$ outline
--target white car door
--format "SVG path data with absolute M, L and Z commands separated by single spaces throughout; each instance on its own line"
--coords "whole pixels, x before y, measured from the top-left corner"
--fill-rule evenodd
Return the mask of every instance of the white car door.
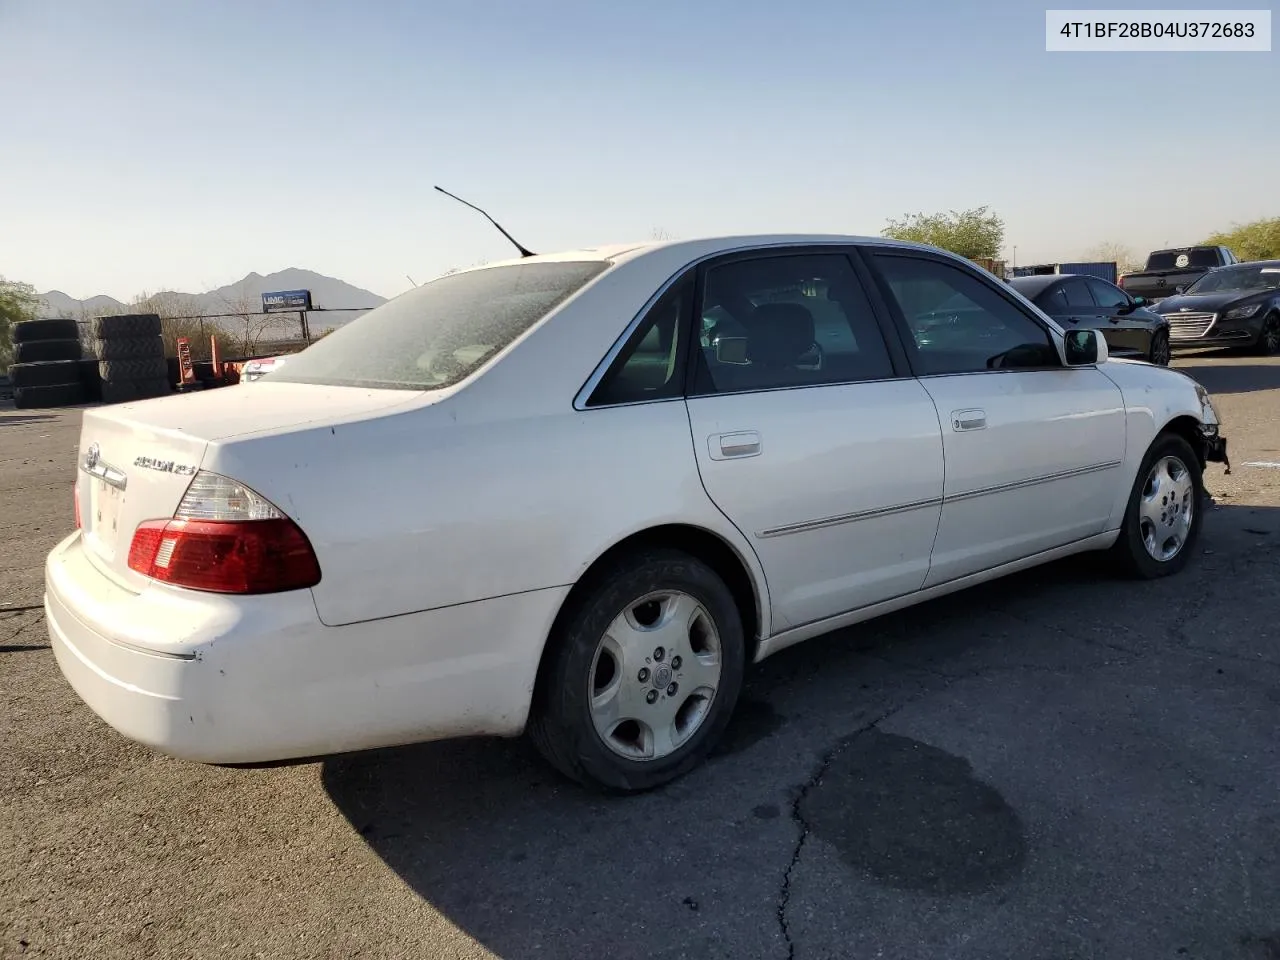
M 1127 442 L 1122 392 L 1095 366 L 1065 367 L 1045 325 L 990 278 L 930 253 L 883 247 L 869 250 L 869 261 L 882 280 L 881 288 L 897 307 L 904 340 L 921 383 L 935 402 L 942 427 L 945 468 L 944 501 L 926 586 L 936 585 L 1102 533 L 1115 501 Z
M 754 546 L 768 581 L 775 629 L 805 624 L 921 588 L 939 520 L 943 487 L 941 430 L 933 402 L 919 382 L 908 375 L 900 344 L 896 366 L 853 263 L 839 247 L 784 253 L 774 250 L 723 258 L 702 268 L 696 329 L 703 331 L 702 350 L 694 349 L 687 409 L 702 483 L 712 500 Z

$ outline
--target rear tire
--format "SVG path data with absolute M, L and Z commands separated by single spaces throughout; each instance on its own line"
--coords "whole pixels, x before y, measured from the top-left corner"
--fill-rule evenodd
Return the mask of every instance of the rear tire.
M 101 381 L 101 397 L 103 402 L 109 404 L 130 402 L 168 395 L 173 389 L 167 379 Z
M 79 327 L 75 320 L 60 318 L 54 319 L 36 319 L 20 321 L 12 326 L 12 343 L 20 343 L 43 340 L 79 340 Z
M 112 361 L 144 358 L 163 357 L 165 352 L 164 339 L 158 336 L 145 336 L 143 337 L 118 337 L 110 339 L 102 339 L 94 341 L 94 353 L 99 361 Z
M 1162 433 L 1153 442 L 1141 464 L 1131 492 L 1118 539 L 1110 551 L 1121 574 L 1140 579 L 1155 579 L 1178 573 L 1187 563 L 1198 539 L 1206 498 L 1199 458 L 1185 439 L 1173 433 Z
M 1263 356 L 1272 356 L 1280 353 L 1280 314 L 1272 313 L 1264 317 L 1262 329 L 1254 346 L 1254 353 Z
M 115 382 L 157 380 L 167 380 L 169 372 L 166 359 L 162 356 L 156 356 L 121 360 L 101 361 L 99 367 L 100 376 L 104 382 Z
M 79 382 L 79 360 L 57 360 L 28 363 L 13 363 L 8 371 L 14 388 L 52 386 Z
M 532 742 L 551 765 L 581 784 L 607 792 L 634 793 L 653 789 L 679 778 L 700 764 L 722 735 L 732 715 L 742 684 L 746 659 L 743 624 L 732 594 L 715 571 L 694 557 L 675 550 L 657 549 L 627 555 L 593 578 L 559 618 L 548 645 L 533 702 L 528 730 Z
M 162 326 L 160 318 L 157 314 L 144 314 L 142 315 L 124 315 L 95 317 L 92 321 L 92 332 L 95 339 L 103 340 L 142 337 L 156 337 L 162 334 Z
M 13 359 L 14 363 L 27 363 L 70 360 L 79 360 L 82 355 L 82 348 L 79 339 L 53 339 L 51 340 L 32 340 L 15 342 Z
M 62 407 L 84 403 L 86 399 L 83 385 L 78 382 L 72 383 L 14 388 L 15 407 L 21 409 Z

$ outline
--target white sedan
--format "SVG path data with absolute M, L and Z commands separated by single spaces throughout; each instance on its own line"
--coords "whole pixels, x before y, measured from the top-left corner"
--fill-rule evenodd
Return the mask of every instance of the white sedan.
M 45 606 L 59 667 L 85 702 L 120 733 L 176 757 L 217 764 L 261 763 L 466 735 L 530 736 L 553 765 L 580 782 L 616 792 L 649 789 L 689 772 L 706 755 L 730 721 L 747 666 L 797 642 L 1042 562 L 1085 551 L 1108 551 L 1125 571 L 1147 579 L 1177 572 L 1191 557 L 1202 519 L 1202 469 L 1227 455 L 1209 396 L 1176 370 L 1112 359 L 1095 331 L 1063 331 L 1013 290 L 965 260 L 924 246 L 843 236 L 762 236 L 620 246 L 529 257 L 445 276 L 400 296 L 309 347 L 251 389 L 198 393 L 84 411 L 74 531 L 47 557 Z

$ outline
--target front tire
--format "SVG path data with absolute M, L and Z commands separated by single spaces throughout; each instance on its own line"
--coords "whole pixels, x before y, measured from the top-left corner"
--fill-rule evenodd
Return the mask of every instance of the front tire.
M 1272 356 L 1280 353 L 1280 314 L 1272 313 L 1266 316 L 1263 321 L 1263 326 L 1253 350 L 1257 355 L 1266 356 Z
M 1149 362 L 1155 365 L 1168 367 L 1171 361 L 1171 352 L 1169 334 L 1168 330 L 1157 330 L 1152 339 L 1149 356 Z
M 1206 500 L 1200 461 L 1187 441 L 1176 434 L 1164 433 L 1155 440 L 1143 460 L 1133 486 L 1118 539 L 1111 551 L 1122 573 L 1141 579 L 1155 579 L 1178 573 L 1187 564 L 1198 537 L 1202 519 L 1202 507 Z
M 746 659 L 744 628 L 732 593 L 713 569 L 690 555 L 675 550 L 657 549 L 631 554 L 593 578 L 560 619 L 552 635 L 531 712 L 528 734 L 542 755 L 562 773 L 584 785 L 608 792 L 634 793 L 649 790 L 678 779 L 698 765 L 719 740 L 732 715 L 742 684 Z

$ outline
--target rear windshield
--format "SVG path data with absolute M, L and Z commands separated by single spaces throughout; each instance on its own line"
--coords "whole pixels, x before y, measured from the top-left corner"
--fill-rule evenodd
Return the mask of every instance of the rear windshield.
M 1204 248 L 1200 249 L 1162 251 L 1148 255 L 1147 270 L 1168 270 L 1184 268 L 1214 267 L 1220 264 L 1220 258 L 1216 248 Z M 1179 262 L 1183 257 L 1187 258 Z
M 420 391 L 447 387 L 465 378 L 611 265 L 606 261 L 526 263 L 487 268 L 441 277 L 385 303 L 292 356 L 284 366 L 270 375 L 271 381 Z

